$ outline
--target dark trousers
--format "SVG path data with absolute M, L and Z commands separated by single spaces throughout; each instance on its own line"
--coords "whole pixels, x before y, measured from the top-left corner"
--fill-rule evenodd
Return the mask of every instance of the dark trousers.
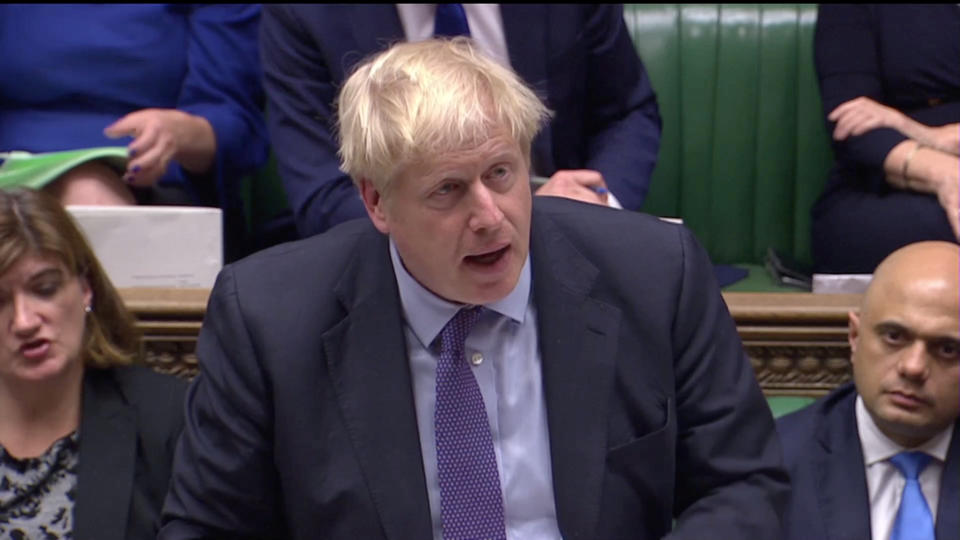
M 812 247 L 815 273 L 872 273 L 877 265 L 888 255 L 899 248 L 918 241 L 937 240 L 957 242 L 946 216 L 935 195 L 896 190 L 879 193 L 858 190 L 843 186 L 838 186 L 815 203 L 812 214 Z

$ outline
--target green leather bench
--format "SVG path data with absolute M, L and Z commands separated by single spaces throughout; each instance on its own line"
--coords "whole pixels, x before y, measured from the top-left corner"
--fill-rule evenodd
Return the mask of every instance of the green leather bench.
M 657 95 L 663 126 L 660 155 L 644 210 L 655 215 L 681 217 L 706 248 L 714 262 L 750 268 L 750 278 L 724 289 L 729 292 L 791 291 L 775 285 L 763 267 L 764 255 L 770 245 L 804 263 L 811 262 L 809 231 L 811 206 L 822 188 L 833 158 L 824 122 L 812 54 L 812 44 L 816 13 L 816 4 L 736 5 L 626 4 L 624 17 Z M 767 396 L 774 416 L 780 416 L 809 404 L 814 398 L 798 396 Z
M 706 248 L 715 263 L 751 266 L 751 278 L 726 290 L 760 291 L 776 289 L 761 265 L 769 245 L 803 262 L 810 263 L 809 211 L 826 178 L 832 160 L 812 58 L 812 43 L 816 12 L 816 4 L 736 5 L 626 4 L 624 17 L 656 92 L 664 125 L 658 162 L 644 210 L 655 215 L 681 217 Z

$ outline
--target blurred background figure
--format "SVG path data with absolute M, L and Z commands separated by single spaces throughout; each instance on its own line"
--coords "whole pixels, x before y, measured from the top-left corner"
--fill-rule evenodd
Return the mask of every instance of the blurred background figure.
M 37 153 L 109 146 L 127 146 L 130 158 L 123 170 L 101 160 L 88 161 L 68 171 L 46 187 L 65 204 L 175 204 L 215 206 L 224 209 L 226 234 L 241 226 L 241 178 L 265 163 L 268 153 L 257 45 L 260 5 L 129 4 L 57 5 L 0 5 L 0 54 L 5 59 L 0 74 L 0 151 L 18 150 Z
M 418 41 L 436 36 L 468 35 L 478 44 L 479 49 L 520 74 L 556 115 L 534 142 L 532 150 L 532 175 L 540 177 L 538 194 L 561 196 L 638 211 L 647 193 L 659 146 L 661 122 L 655 94 L 624 22 L 622 5 L 556 4 L 521 5 L 463 4 L 265 5 L 261 33 L 261 57 L 269 106 L 268 122 L 282 179 L 300 236 L 316 235 L 339 223 L 366 215 L 359 194 L 348 176 L 341 171 L 333 128 L 333 102 L 339 87 L 359 61 L 397 41 Z
M 152 539 L 169 478 L 175 443 L 183 426 L 182 413 L 185 382 L 136 365 L 140 351 L 134 321 L 75 224 L 57 201 L 39 191 L 19 189 L 0 192 L 0 377 L 0 538 L 47 538 Z
M 960 171 L 960 6 L 954 3 L 935 5 L 820 5 L 815 34 L 815 59 L 824 110 L 832 137 L 836 160 L 825 189 L 812 210 L 812 247 L 817 272 L 828 273 L 870 273 L 882 259 L 901 246 L 924 240 L 956 241 L 960 230 L 958 190 Z

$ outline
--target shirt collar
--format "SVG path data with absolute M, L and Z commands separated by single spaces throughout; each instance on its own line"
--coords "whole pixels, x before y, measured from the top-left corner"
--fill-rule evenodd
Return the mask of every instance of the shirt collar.
M 391 237 L 389 243 L 390 254 L 398 286 L 403 312 L 407 323 L 425 348 L 428 348 L 447 323 L 464 305 L 447 301 L 439 297 L 424 287 L 410 275 L 404 266 Z M 531 284 L 530 257 L 528 252 L 517 283 L 511 292 L 502 299 L 484 305 L 485 308 L 496 312 L 522 324 L 529 300 Z
M 946 462 L 946 456 L 953 433 L 955 423 L 950 426 L 916 448 L 907 449 L 889 438 L 881 431 L 865 407 L 862 397 L 858 393 L 855 407 L 858 433 L 861 443 L 865 465 L 868 467 L 875 463 L 887 460 L 897 454 L 906 450 L 918 450 L 926 453 L 936 458 L 942 462 Z

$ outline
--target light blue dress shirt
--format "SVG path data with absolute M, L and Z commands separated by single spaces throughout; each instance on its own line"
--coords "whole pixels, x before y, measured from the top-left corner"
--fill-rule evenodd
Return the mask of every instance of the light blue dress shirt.
M 541 360 L 537 338 L 536 316 L 530 293 L 531 285 L 530 258 L 528 254 L 516 287 L 502 300 L 485 305 L 479 321 L 465 341 L 465 353 L 479 385 L 489 420 L 503 493 L 506 531 L 508 540 L 545 539 L 561 539 L 556 517 L 546 411 L 541 374 Z M 434 425 L 437 353 L 430 346 L 446 324 L 462 306 L 439 298 L 416 281 L 404 268 L 391 238 L 390 250 L 405 319 L 404 330 L 412 377 L 416 412 L 427 489 L 435 539 L 441 540 L 440 492 L 437 472 Z

